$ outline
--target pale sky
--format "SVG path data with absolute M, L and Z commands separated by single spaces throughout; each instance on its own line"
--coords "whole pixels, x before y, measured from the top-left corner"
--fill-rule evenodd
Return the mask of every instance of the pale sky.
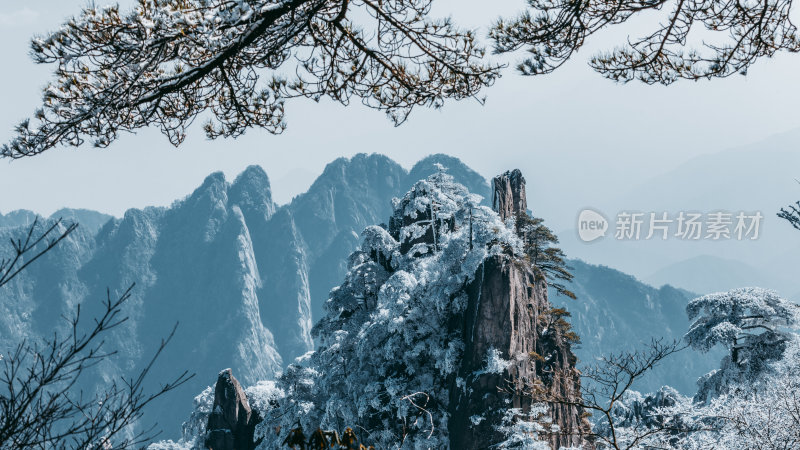
M 288 131 L 277 137 L 256 129 L 239 139 L 208 142 L 197 123 L 183 146 L 175 150 L 157 130 L 150 129 L 122 137 L 108 149 L 79 148 L 57 149 L 24 161 L 0 161 L 0 213 L 24 207 L 47 215 L 61 207 L 89 208 L 119 216 L 130 207 L 169 204 L 191 192 L 209 173 L 220 170 L 230 179 L 249 164 L 261 164 L 269 174 L 277 200 L 283 203 L 302 190 L 332 159 L 361 152 L 383 152 L 406 167 L 430 153 L 451 153 L 487 177 L 518 166 L 528 179 L 534 205 L 544 194 L 564 200 L 564 204 L 590 204 L 595 199 L 615 196 L 642 181 L 662 173 L 698 155 L 715 152 L 759 140 L 798 127 L 800 55 L 783 55 L 757 64 L 747 75 L 709 82 L 684 82 L 670 87 L 614 84 L 588 69 L 587 60 L 598 49 L 609 49 L 633 30 L 629 27 L 606 32 L 592 48 L 582 51 L 560 71 L 542 78 L 524 78 L 507 69 L 503 78 L 484 92 L 489 97 L 484 107 L 473 101 L 447 103 L 442 111 L 417 109 L 406 124 L 396 129 L 382 114 L 357 104 L 347 108 L 327 102 L 293 101 L 287 105 Z M 0 140 L 8 141 L 13 126 L 35 109 L 50 68 L 32 64 L 27 54 L 30 36 L 56 28 L 67 15 L 77 13 L 86 0 L 31 0 L 24 2 L 3 2 L 0 6 L 0 34 L 3 69 L 0 73 Z M 525 1 L 437 0 L 436 10 L 453 16 L 459 24 L 484 30 L 494 18 L 521 10 Z M 549 202 L 545 211 L 558 223 L 561 215 L 574 216 L 574 210 L 557 211 L 558 202 Z M 514 65 L 515 56 L 502 60 Z

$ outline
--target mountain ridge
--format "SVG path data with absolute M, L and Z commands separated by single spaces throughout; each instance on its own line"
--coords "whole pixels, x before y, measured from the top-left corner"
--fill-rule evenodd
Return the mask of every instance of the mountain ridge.
M 491 201 L 488 181 L 454 157 L 439 154 L 426 157 L 408 170 L 383 155 L 363 154 L 334 161 L 306 192 L 284 206 L 274 203 L 268 175 L 260 166 L 250 166 L 229 183 L 222 172 L 211 173 L 191 194 L 166 206 L 127 209 L 122 218 L 110 218 L 93 235 L 88 229 L 74 235 L 70 246 L 59 246 L 49 255 L 62 269 L 45 264 L 25 274 L 0 292 L 6 300 L 7 328 L 16 332 L 7 341 L 43 333 L 20 326 L 26 314 L 39 309 L 50 314 L 43 324 L 54 322 L 62 311 L 81 303 L 89 315 L 104 297 L 108 286 L 113 294 L 137 283 L 125 312 L 130 317 L 111 344 L 120 354 L 97 367 L 92 376 L 98 380 L 129 373 L 142 364 L 176 322 L 180 322 L 176 336 L 152 374 L 154 381 L 172 378 L 176 367 L 203 375 L 231 366 L 245 385 L 276 375 L 289 363 L 313 348 L 311 329 L 331 289 L 340 284 L 348 269 L 346 257 L 357 248 L 363 228 L 382 222 L 392 212 L 391 198 L 403 195 L 417 180 L 439 172 L 441 166 L 468 190 L 482 196 L 484 205 Z M 148 414 L 170 433 L 180 429 L 180 420 L 191 407 L 193 395 L 209 383 L 202 375 L 176 392 L 169 400 L 154 403 Z M 612 307 L 613 303 L 597 301 L 592 307 Z M 0 232 L 9 233 L 14 229 L 5 227 Z M 609 320 L 624 320 L 611 314 Z M 640 290 L 628 289 L 635 296 Z

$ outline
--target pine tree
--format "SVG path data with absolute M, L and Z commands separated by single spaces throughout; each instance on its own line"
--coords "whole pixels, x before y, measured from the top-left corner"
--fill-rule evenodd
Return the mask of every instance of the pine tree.
M 698 380 L 698 391 L 695 396 L 695 401 L 704 402 L 727 393 L 741 380 L 756 381 L 772 371 L 772 366 L 783 358 L 791 341 L 796 335 L 790 331 L 800 326 L 800 307 L 782 298 L 774 291 L 755 287 L 735 289 L 727 292 L 709 294 L 691 301 L 686 308 L 689 319 L 693 321 L 685 337 L 686 342 L 697 351 L 706 352 L 716 345 L 724 346 L 730 353 L 721 361 L 721 367 Z
M 543 224 L 544 220 L 540 218 L 532 217 L 526 213 L 519 213 L 516 219 L 516 230 L 525 245 L 525 250 L 531 264 L 540 276 L 547 279 L 549 283 L 560 294 L 576 300 L 576 296 L 572 291 L 568 290 L 563 282 L 570 282 L 574 276 L 569 272 L 570 268 L 566 262 L 566 256 L 562 250 L 554 245 L 559 243 L 559 239 L 548 227 Z
M 718 344 L 727 347 L 731 353 L 731 361 L 737 364 L 778 356 L 768 349 L 783 348 L 783 344 L 788 341 L 790 334 L 784 329 L 798 326 L 800 322 L 798 306 L 779 296 L 775 291 L 759 288 L 742 288 L 723 293 L 709 294 L 693 300 L 687 306 L 687 313 L 690 319 L 694 321 L 686 335 L 687 342 L 695 349 L 705 351 Z

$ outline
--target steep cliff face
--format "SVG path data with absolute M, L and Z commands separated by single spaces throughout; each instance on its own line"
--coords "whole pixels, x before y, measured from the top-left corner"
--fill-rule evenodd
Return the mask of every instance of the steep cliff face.
M 201 374 L 210 368 L 233 367 L 247 385 L 271 377 L 283 368 L 282 356 L 260 306 L 261 297 L 268 297 L 273 286 L 264 283 L 260 266 L 271 257 L 262 244 L 271 236 L 262 234 L 275 211 L 266 174 L 260 168 L 250 167 L 231 184 L 220 173 L 212 174 L 191 195 L 167 208 L 130 209 L 122 219 L 111 219 L 94 236 L 82 227 L 19 277 L 14 285 L 3 288 L 0 295 L 11 316 L 41 328 L 36 334 L 24 329 L 1 333 L 8 341 L 17 342 L 23 337 L 32 338 L 48 337 L 56 326 L 65 322 L 59 317 L 80 303 L 82 316 L 87 322 L 100 311 L 108 288 L 112 294 L 137 283 L 122 313 L 130 318 L 106 338 L 105 350 L 118 352 L 112 357 L 107 358 L 82 377 L 81 390 L 89 394 L 106 386 L 109 379 L 131 375 L 147 363 L 162 339 L 179 323 L 176 334 L 149 376 L 153 383 L 168 380 L 184 370 Z M 156 422 L 171 435 L 177 431 L 195 393 L 206 385 L 194 378 L 185 388 L 175 391 L 168 401 L 156 402 L 144 412 L 148 426 Z M 283 298 L 286 322 L 294 324 L 290 333 L 281 334 L 279 343 L 301 341 L 294 349 L 288 345 L 287 356 L 291 358 L 311 348 L 309 299 L 296 294 Z M 20 230 L 0 229 L 9 235 Z M 47 315 L 31 319 L 31 313 Z M 301 317 L 308 323 L 305 327 L 300 326 Z
M 486 260 L 473 281 L 467 288 L 468 300 L 463 329 L 465 346 L 465 356 L 458 375 L 463 381 L 452 388 L 451 420 L 450 424 L 451 448 L 466 449 L 482 449 L 502 441 L 503 435 L 498 429 L 507 408 L 518 408 L 522 416 L 530 412 L 534 403 L 530 393 L 539 388 L 578 398 L 580 389 L 580 381 L 575 368 L 576 359 L 564 337 L 546 328 L 550 305 L 547 299 L 546 286 L 541 281 L 537 284 L 531 268 L 506 255 L 497 255 Z M 559 405 L 549 405 L 547 414 L 562 431 L 569 430 L 568 434 L 554 434 L 549 438 L 553 448 L 583 446 L 587 443 L 580 437 L 589 431 L 578 408 Z M 494 371 L 486 371 L 487 358 L 496 358 Z
M 148 356 L 174 324 L 179 324 L 176 334 L 150 375 L 153 381 L 169 379 L 178 369 L 201 373 L 207 367 L 233 367 L 248 385 L 272 376 L 282 368 L 282 362 L 272 332 L 264 326 L 258 301 L 264 289 L 258 263 L 265 257 L 256 252 L 255 242 L 262 237 L 252 233 L 269 218 L 271 202 L 265 172 L 254 167 L 247 170 L 231 184 L 220 173 L 212 174 L 189 197 L 166 208 L 128 212 L 123 219 L 107 225 L 100 233 L 106 244 L 84 270 L 86 275 L 93 277 L 91 301 L 109 282 L 114 287 L 136 281 L 135 298 L 130 312 L 132 319 L 129 332 L 115 335 L 114 348 L 124 349 L 117 361 L 118 368 L 108 368 L 103 376 L 125 374 L 145 363 Z M 155 403 L 149 417 L 172 430 L 179 430 L 181 414 L 191 400 L 192 390 L 176 391 L 170 400 Z M 199 380 L 191 380 L 196 391 L 203 387 Z M 117 253 L 126 248 L 127 255 Z
M 555 327 L 549 327 L 551 305 L 548 299 L 546 281 L 534 274 L 534 270 L 526 261 L 507 252 L 486 258 L 466 288 L 467 304 L 463 317 L 456 325 L 462 329 L 465 350 L 457 381 L 451 389 L 451 419 L 449 425 L 451 448 L 466 449 L 484 449 L 503 440 L 500 425 L 508 408 L 517 408 L 521 416 L 530 413 L 533 406 L 531 391 L 541 389 L 576 398 L 580 395 L 580 380 L 575 367 L 576 360 L 569 343 Z M 561 405 L 548 405 L 548 415 L 562 432 L 549 437 L 552 448 L 587 446 L 582 436 L 590 430 L 579 408 Z M 516 170 L 494 178 L 494 205 L 501 218 L 506 219 L 526 210 L 525 181 L 520 172 Z M 495 366 L 490 370 L 486 370 L 487 364 Z
M 24 340 L 34 340 L 39 336 L 49 336 L 56 330 L 65 332 L 66 324 L 61 315 L 71 314 L 73 307 L 79 303 L 86 290 L 78 274 L 78 268 L 90 258 L 95 247 L 91 234 L 85 229 L 79 227 L 60 243 L 56 249 L 47 253 L 6 285 L 0 288 L 0 350 L 5 355 L 9 348 L 13 348 Z M 19 239 L 29 226 L 24 224 L 22 229 L 0 227 L 0 240 L 6 253 L 0 255 L 0 259 L 11 256 L 8 252 L 8 241 Z M 40 233 L 53 224 L 51 220 L 40 219 L 40 224 L 35 232 Z M 37 283 L 37 280 L 48 277 L 54 279 L 52 283 Z M 55 232 L 63 232 L 66 228 L 62 223 Z M 37 248 L 44 248 L 43 244 Z

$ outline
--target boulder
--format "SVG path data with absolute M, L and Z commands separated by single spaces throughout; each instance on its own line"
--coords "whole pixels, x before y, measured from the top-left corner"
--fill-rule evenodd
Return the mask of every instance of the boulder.
M 219 374 L 215 389 L 215 397 L 212 411 L 208 419 L 205 447 L 210 450 L 254 450 L 257 444 L 254 440 L 255 427 L 263 420 L 258 412 L 252 409 L 249 404 L 248 399 L 238 380 L 233 375 L 231 369 L 225 369 Z

